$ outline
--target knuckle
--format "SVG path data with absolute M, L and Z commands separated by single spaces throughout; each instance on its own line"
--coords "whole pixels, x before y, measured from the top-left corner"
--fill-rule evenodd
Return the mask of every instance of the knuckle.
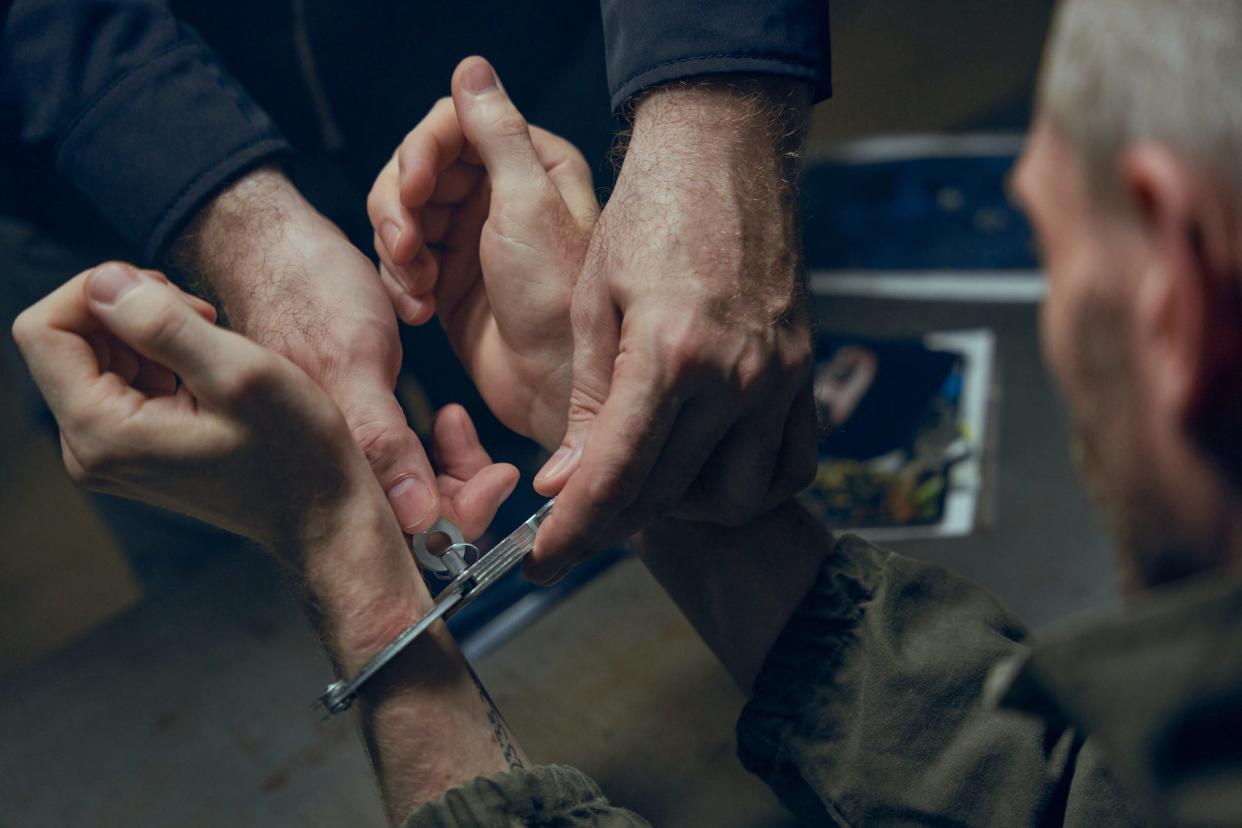
M 62 434 L 61 451 L 63 464 L 71 481 L 80 486 L 87 487 L 91 485 L 94 479 L 90 470 L 79 452 L 72 449 L 69 441 Z
M 99 415 L 95 406 L 83 405 L 72 405 L 67 407 L 63 414 L 58 416 L 62 434 L 66 439 L 75 438 L 79 439 L 95 433 L 99 425 Z
M 416 128 L 406 136 L 395 152 L 395 159 L 396 175 L 399 181 L 404 182 L 407 178 L 418 166 L 416 159 L 420 151 L 426 144 L 426 137 Z
M 503 138 L 515 138 L 529 135 L 529 126 L 525 117 L 515 108 L 508 106 L 504 110 L 497 112 L 492 123 L 492 128 L 495 134 Z
M 28 308 L 19 314 L 13 323 L 11 330 L 14 340 L 20 348 L 24 348 L 34 336 L 37 325 L 33 308 Z
M 734 388 L 742 397 L 747 398 L 759 393 L 766 383 L 768 377 L 770 364 L 768 359 L 763 355 L 759 353 L 757 348 L 749 347 L 735 365 L 732 377 L 732 384 Z
M 808 338 L 800 338 L 783 350 L 783 373 L 788 381 L 794 384 L 799 384 L 804 380 L 809 379 L 813 368 L 814 358 L 813 346 Z
M 429 113 L 431 115 L 437 115 L 442 114 L 447 110 L 453 110 L 454 106 L 453 98 L 450 96 L 440 96 L 433 105 Z
M 571 394 L 568 410 L 567 419 L 568 425 L 572 426 L 589 423 L 597 417 L 602 408 L 606 393 L 592 393 L 591 390 L 575 387 Z
M 733 352 L 728 368 L 726 383 L 733 392 L 743 399 L 748 399 L 760 393 L 769 383 L 773 370 L 776 366 L 773 352 L 768 342 L 757 336 L 751 335 L 742 340 Z
M 659 362 L 674 382 L 680 383 L 689 381 L 701 375 L 709 361 L 708 344 L 703 334 L 693 326 L 678 324 L 663 326 L 656 347 Z
M 181 306 L 170 301 L 164 301 L 150 316 L 139 325 L 138 333 L 141 340 L 159 350 L 175 345 L 182 335 L 187 318 Z
M 73 483 L 84 488 L 89 488 L 96 484 L 96 480 L 81 464 L 66 456 L 64 459 L 64 463 L 68 476 Z
M 383 185 L 382 180 L 378 178 L 367 195 L 366 206 L 368 216 L 373 226 L 378 227 L 381 217 L 382 205 L 383 197 L 380 191 Z
M 395 167 L 394 173 L 399 188 L 408 187 L 408 180 L 415 165 L 413 156 L 419 145 L 418 136 L 412 132 L 402 142 L 395 151 L 393 158 L 385 168 L 385 172 Z M 383 174 L 379 177 L 372 192 L 380 185 Z
M 74 450 L 71 457 L 66 450 L 64 459 L 71 478 L 76 484 L 86 487 L 96 486 L 117 468 L 118 457 L 110 445 L 96 441 L 88 441 Z
M 263 398 L 270 395 L 279 382 L 280 364 L 276 358 L 264 353 L 255 355 L 229 373 L 220 385 L 220 394 L 227 399 L 237 403 Z
M 380 421 L 373 419 L 367 419 L 350 426 L 350 432 L 355 442 L 367 458 L 373 465 L 382 459 L 389 457 L 399 449 L 399 441 Z
M 809 369 L 813 362 L 814 356 L 814 347 L 810 334 L 798 336 L 786 344 L 783 350 L 787 364 L 795 370 L 804 370 Z

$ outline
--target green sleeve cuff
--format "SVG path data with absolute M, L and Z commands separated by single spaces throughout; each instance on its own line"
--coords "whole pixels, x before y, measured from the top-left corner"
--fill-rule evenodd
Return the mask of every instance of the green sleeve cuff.
M 569 828 L 583 826 L 603 826 L 607 828 L 636 828 L 648 824 L 632 812 L 611 806 L 596 784 L 582 772 L 567 766 L 546 765 L 517 769 L 487 777 L 480 777 L 448 790 L 438 799 L 420 806 L 406 819 L 405 828 L 453 828 L 471 826 L 554 825 Z

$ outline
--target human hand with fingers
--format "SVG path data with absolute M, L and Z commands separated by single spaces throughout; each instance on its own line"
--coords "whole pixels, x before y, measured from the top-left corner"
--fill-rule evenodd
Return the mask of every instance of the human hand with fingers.
M 537 127 L 529 126 L 503 90 L 491 66 L 481 58 L 468 58 L 460 64 L 452 79 L 452 98 L 443 98 L 409 134 L 375 182 L 367 203 L 386 286 L 395 308 L 405 321 L 416 324 L 436 313 L 453 346 L 490 408 L 506 426 L 550 448 L 559 444 L 565 428 L 573 347 L 569 318 L 571 292 L 599 211 L 586 161 L 569 142 Z
M 811 354 L 810 313 L 803 289 L 796 209 L 797 158 L 808 110 L 808 85 L 787 79 L 708 78 L 649 90 L 637 101 L 624 164 L 612 195 L 597 224 L 571 304 L 575 346 L 573 381 L 565 438 L 534 482 L 540 492 L 557 497 L 557 509 L 542 526 L 530 569 L 537 578 L 557 571 L 583 554 L 639 529 L 659 514 L 736 526 L 777 505 L 810 482 L 815 470 L 816 421 L 810 382 Z
M 434 471 L 393 392 L 403 356 L 396 320 L 373 263 L 330 221 L 313 208 L 279 169 L 267 167 L 252 171 L 233 183 L 202 209 L 172 253 L 183 271 L 207 285 L 218 300 L 232 329 L 291 360 L 326 391 L 343 413 L 354 440 L 362 449 L 402 528 L 409 533 L 426 529 L 441 512 Z
M 110 262 L 80 275 L 23 313 L 12 333 L 61 428 L 66 465 L 80 484 L 187 513 L 264 543 L 291 571 L 339 676 L 352 676 L 434 605 L 398 524 L 342 413 L 312 379 L 285 358 L 213 323 L 216 314 L 206 303 L 183 294 L 159 274 Z M 445 624 L 437 622 L 361 690 L 356 705 L 387 808 L 396 821 L 455 786 L 522 765 L 526 757 L 460 653 Z M 471 541 L 482 533 L 519 478 L 515 467 L 491 463 L 464 408 L 449 405 L 434 418 L 432 450 L 437 460 L 437 486 L 442 512 Z
M 406 140 L 377 180 L 368 204 L 389 295 L 404 320 L 417 323 L 437 312 L 487 402 L 507 425 L 557 450 L 536 479 L 536 489 L 559 498 L 527 564 L 528 575 L 545 581 L 584 553 L 632 532 L 662 513 L 724 523 L 742 522 L 785 499 L 808 481 L 814 470 L 815 416 L 809 381 L 809 316 L 801 290 L 789 149 L 800 137 L 805 105 L 795 84 L 745 91 L 675 90 L 640 104 L 627 162 L 610 205 L 597 217 L 582 166 L 553 135 L 527 126 L 482 58 L 470 58 L 454 74 L 453 99 L 441 101 Z M 566 286 L 573 288 L 566 317 Z
M 338 408 L 318 385 L 289 361 L 235 333 L 214 327 L 214 310 L 200 300 L 187 297 L 158 274 L 110 262 L 78 276 L 23 313 L 14 324 L 14 336 L 61 429 L 65 463 L 73 479 L 87 486 L 191 515 L 264 544 L 304 579 L 319 603 L 353 623 L 349 640 L 382 642 L 430 602 L 381 489 Z M 445 515 L 471 537 L 481 534 L 518 479 L 516 468 L 490 463 L 464 410 L 454 405 L 439 413 L 433 430 L 441 469 L 436 483 Z

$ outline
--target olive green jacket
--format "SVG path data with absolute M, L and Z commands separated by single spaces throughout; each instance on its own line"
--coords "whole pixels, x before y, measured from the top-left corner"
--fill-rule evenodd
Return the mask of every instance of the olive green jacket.
M 988 593 L 944 569 L 892 554 L 849 535 L 838 542 L 814 586 L 771 650 L 738 724 L 739 758 L 809 824 L 853 826 L 995 826 L 1242 825 L 1242 585 L 1224 578 L 1156 593 L 1125 615 L 1034 646 L 1027 632 Z M 647 824 L 634 813 L 611 806 L 591 779 L 570 767 L 541 766 L 473 780 L 414 812 L 409 827 L 480 825 L 635 826 Z

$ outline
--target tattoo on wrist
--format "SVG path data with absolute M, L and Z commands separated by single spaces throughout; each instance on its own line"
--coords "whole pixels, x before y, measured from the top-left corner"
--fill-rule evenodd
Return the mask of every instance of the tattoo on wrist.
M 485 691 L 480 695 L 489 706 L 487 715 L 489 723 L 492 727 L 494 736 L 505 760 L 511 770 L 523 768 L 524 764 L 515 746 L 510 738 L 508 729 L 502 717 L 491 702 Z
M 470 675 L 487 709 L 487 720 L 502 755 L 510 770 L 524 768 L 525 764 L 510 730 L 484 686 L 473 669 L 469 668 Z

